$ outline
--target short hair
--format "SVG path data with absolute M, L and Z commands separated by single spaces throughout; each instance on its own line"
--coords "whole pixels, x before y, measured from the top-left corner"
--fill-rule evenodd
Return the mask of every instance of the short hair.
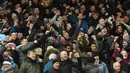
M 119 62 L 115 62 L 114 64 L 113 62 L 113 67 L 114 69 L 116 65 L 120 65 L 120 63 Z
M 27 56 L 28 55 L 31 53 L 35 53 L 35 51 L 34 50 L 30 50 L 27 52 Z

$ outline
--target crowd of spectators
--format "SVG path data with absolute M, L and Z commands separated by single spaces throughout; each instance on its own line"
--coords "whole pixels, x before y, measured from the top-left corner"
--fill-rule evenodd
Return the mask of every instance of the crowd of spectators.
M 0 73 L 130 73 L 130 0 L 0 0 Z

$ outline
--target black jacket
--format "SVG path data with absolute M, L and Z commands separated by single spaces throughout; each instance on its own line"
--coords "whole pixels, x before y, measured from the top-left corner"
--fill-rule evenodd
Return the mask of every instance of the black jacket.
M 71 60 L 67 60 L 65 61 L 61 61 L 60 64 L 60 70 L 59 68 L 60 72 L 61 73 L 71 73 L 72 71 L 72 61 Z
M 60 73 L 59 70 L 57 70 L 52 67 L 51 69 L 50 67 L 49 71 L 48 69 L 46 73 Z

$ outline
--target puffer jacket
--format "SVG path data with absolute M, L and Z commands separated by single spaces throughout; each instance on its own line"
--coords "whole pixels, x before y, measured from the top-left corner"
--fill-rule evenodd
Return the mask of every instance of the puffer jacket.
M 40 66 L 40 64 L 35 61 L 37 60 L 33 60 L 27 57 L 22 64 L 20 68 L 20 73 L 41 73 Z

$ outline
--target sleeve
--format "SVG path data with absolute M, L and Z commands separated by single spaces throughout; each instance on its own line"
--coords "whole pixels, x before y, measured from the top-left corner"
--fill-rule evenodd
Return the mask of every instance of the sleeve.
M 124 23 L 124 26 L 128 29 L 126 30 L 130 31 L 130 26 Z
M 20 73 L 26 73 L 26 68 L 25 63 L 23 63 L 20 68 Z

